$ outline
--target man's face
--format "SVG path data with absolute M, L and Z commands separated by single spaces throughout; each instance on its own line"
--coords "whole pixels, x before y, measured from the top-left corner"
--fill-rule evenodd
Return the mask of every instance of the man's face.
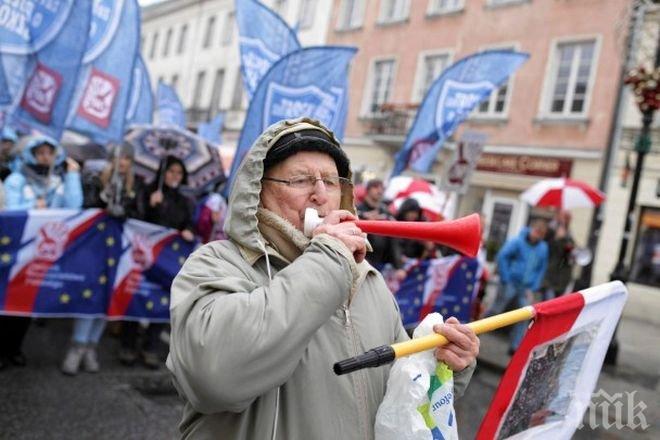
M 384 186 L 380 184 L 373 186 L 369 188 L 367 192 L 367 196 L 373 201 L 379 202 L 382 198 L 384 193 Z
M 55 156 L 55 149 L 51 145 L 45 144 L 41 144 L 33 150 L 33 154 L 35 158 L 36 164 L 49 167 L 54 164 Z
M 535 243 L 536 243 L 544 239 L 547 231 L 545 227 L 539 226 L 538 226 L 530 228 L 529 237 L 530 242 Z
M 287 220 L 299 230 L 303 231 L 305 208 L 315 208 L 321 217 L 325 216 L 331 211 L 339 209 L 341 198 L 341 188 L 328 189 L 321 180 L 317 180 L 311 189 L 294 188 L 282 183 L 264 180 L 262 184 L 262 190 L 260 196 L 262 206 Z M 329 155 L 319 152 L 299 152 L 272 167 L 266 172 L 264 177 L 287 180 L 295 176 L 310 175 L 318 178 L 338 176 L 338 172 L 335 162 Z

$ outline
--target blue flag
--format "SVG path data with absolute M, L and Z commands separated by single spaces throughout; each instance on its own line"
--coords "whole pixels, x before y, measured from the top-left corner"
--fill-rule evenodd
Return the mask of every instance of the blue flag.
M 236 0 L 236 17 L 239 33 L 239 42 L 241 57 L 241 69 L 244 86 L 249 102 L 255 92 L 260 81 L 272 65 L 283 56 L 301 47 L 296 34 L 279 15 L 256 0 Z
M 151 124 L 153 119 L 153 110 L 154 102 L 148 70 L 141 55 L 138 54 L 135 63 L 131 94 L 126 114 L 126 125 L 139 124 Z
M 219 113 L 215 118 L 210 121 L 206 123 L 200 124 L 198 128 L 198 135 L 206 140 L 210 143 L 216 145 L 221 144 L 221 132 L 223 127 L 224 117 L 224 113 Z
M 338 139 L 343 139 L 343 129 L 345 125 L 348 95 L 348 64 L 358 49 L 352 47 L 330 46 L 306 48 L 290 53 L 275 63 L 261 81 L 249 106 L 232 164 L 226 191 L 230 188 L 237 170 L 246 153 L 262 132 L 271 125 L 283 119 L 291 119 L 305 116 L 318 120 L 335 133 Z
M 8 85 L 5 78 L 4 69 L 2 61 L 2 55 L 0 52 L 0 105 L 10 104 L 11 100 L 11 95 L 9 94 Z M 0 128 L 4 125 L 0 122 Z
M 134 220 L 125 221 L 109 216 L 100 209 L 82 210 L 44 210 L 0 212 L 0 314 L 55 317 L 90 316 L 106 316 L 111 319 L 143 319 L 167 321 L 169 316 L 169 293 L 172 281 L 197 243 L 184 241 L 178 231 Z
M 12 20 L 0 20 L 0 44 L 8 87 L 12 100 L 8 119 L 12 124 L 25 130 L 34 129 L 58 140 L 61 136 L 74 93 L 83 55 L 86 47 L 91 17 L 91 2 L 87 0 L 56 0 L 47 2 L 30 0 L 19 2 L 3 2 L 2 7 L 3 13 Z
M 403 147 L 396 156 L 392 177 L 397 175 L 409 168 L 421 173 L 428 172 L 444 142 L 469 115 L 475 107 L 508 79 L 510 75 L 528 59 L 528 54 L 511 51 L 485 51 L 467 57 L 457 62 L 445 70 L 429 89 L 418 111 L 414 122 L 409 132 Z
M 382 271 L 383 276 L 394 295 L 400 310 L 402 321 L 406 328 L 415 327 L 430 313 L 437 312 L 441 313 L 445 319 L 451 316 L 456 317 L 460 322 L 465 323 L 470 322 L 472 302 L 478 292 L 480 279 L 483 268 L 478 259 L 455 255 L 434 259 L 411 260 L 405 264 L 406 277 L 401 281 L 397 278 L 396 270 L 388 267 Z
M 138 51 L 140 38 L 140 11 L 136 0 L 99 0 L 94 2 L 92 23 L 86 52 L 83 59 L 84 63 L 79 79 L 74 105 L 70 110 L 67 125 L 70 129 L 90 136 L 95 142 L 104 144 L 110 141 L 119 141 L 123 138 L 126 115 L 131 93 L 131 85 L 134 74 L 133 68 Z M 118 31 L 118 22 L 123 24 Z
M 184 109 L 175 91 L 169 86 L 161 82 L 159 82 L 157 90 L 157 97 L 158 125 L 164 126 L 171 125 L 184 129 L 186 124 Z

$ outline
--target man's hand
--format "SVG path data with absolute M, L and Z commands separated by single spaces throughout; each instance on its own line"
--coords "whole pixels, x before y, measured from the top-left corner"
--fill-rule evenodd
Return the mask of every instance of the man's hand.
M 323 222 L 313 231 L 313 236 L 324 233 L 332 236 L 340 240 L 350 250 L 357 264 L 364 260 L 366 253 L 366 234 L 361 231 L 353 222 L 358 218 L 346 210 L 336 210 L 331 212 L 323 218 Z
M 446 345 L 437 347 L 435 351 L 435 356 L 437 360 L 445 363 L 455 372 L 461 371 L 472 363 L 476 358 L 479 352 L 480 341 L 472 329 L 466 325 L 460 323 L 454 316 L 445 321 L 445 323 L 434 326 L 434 331 L 446 337 L 450 341 Z

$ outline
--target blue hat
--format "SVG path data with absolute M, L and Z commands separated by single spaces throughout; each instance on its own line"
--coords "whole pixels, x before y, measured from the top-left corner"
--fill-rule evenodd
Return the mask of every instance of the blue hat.
M 16 131 L 16 130 L 9 126 L 5 126 L 2 130 L 1 140 L 8 140 L 15 143 L 18 141 L 18 135 Z

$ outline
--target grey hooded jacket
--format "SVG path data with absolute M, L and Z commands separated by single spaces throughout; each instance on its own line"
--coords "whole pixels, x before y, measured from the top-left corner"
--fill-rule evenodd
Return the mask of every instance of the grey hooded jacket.
M 338 240 L 322 233 L 309 241 L 289 223 L 258 207 L 263 169 L 262 161 L 273 138 L 283 133 L 321 125 L 308 119 L 280 122 L 267 129 L 255 143 L 239 169 L 231 196 L 225 229 L 230 239 L 208 243 L 190 256 L 172 285 L 170 353 L 167 362 L 177 389 L 186 402 L 180 428 L 183 438 L 206 439 L 263 439 L 296 440 L 323 439 L 373 439 L 375 415 L 386 389 L 389 367 L 369 369 L 338 377 L 332 371 L 333 363 L 375 347 L 407 339 L 395 301 L 380 274 L 365 261 L 357 266 L 349 250 Z M 279 251 L 274 235 L 287 238 L 300 253 L 291 261 Z M 455 392 L 461 395 L 473 371 L 474 365 L 455 375 Z M 354 210 L 351 192 L 342 196 L 342 209 Z

